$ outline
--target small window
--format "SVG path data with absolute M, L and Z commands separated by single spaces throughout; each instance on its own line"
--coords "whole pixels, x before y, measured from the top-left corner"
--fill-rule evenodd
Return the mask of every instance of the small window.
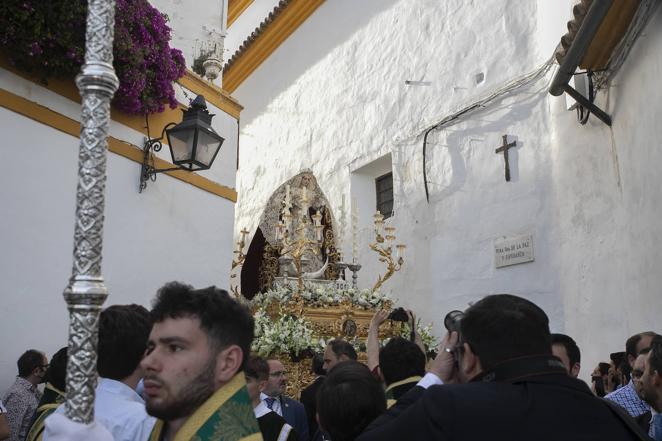
M 376 191 L 376 209 L 386 218 L 392 217 L 393 211 L 393 178 L 392 173 L 388 173 L 375 179 Z

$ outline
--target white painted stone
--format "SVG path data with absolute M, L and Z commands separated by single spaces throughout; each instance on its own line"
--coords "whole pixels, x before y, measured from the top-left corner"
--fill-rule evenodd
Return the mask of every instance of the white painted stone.
M 422 0 L 328 0 L 234 92 L 242 105 L 237 224 L 253 230 L 269 195 L 284 181 L 310 167 L 337 214 L 342 199 L 351 200 L 351 171 L 390 153 L 394 171 L 395 215 L 391 220 L 409 247 L 404 268 L 384 286 L 427 321 L 433 321 L 440 335 L 443 315 L 489 293 L 508 292 L 528 297 L 547 311 L 553 331 L 568 333 L 578 341 L 583 353 L 582 377 L 588 379 L 593 366 L 614 351 L 622 350 L 627 336 L 646 329 L 661 331 L 658 316 L 662 303 L 658 250 L 662 245 L 661 207 L 662 164 L 659 74 L 662 70 L 662 12 L 658 10 L 608 91 L 600 93 L 597 102 L 615 117 L 611 130 L 593 117 L 586 126 L 577 125 L 575 113 L 565 111 L 565 99 L 550 96 L 546 91 L 552 72 L 535 84 L 453 126 L 430 135 L 428 149 L 429 205 L 425 200 L 422 177 L 422 129 L 514 78 L 535 69 L 550 58 L 571 16 L 570 2 L 491 0 L 477 2 Z M 536 239 L 536 261 L 496 271 L 493 260 L 494 237 L 517 231 L 532 232 Z M 361 287 L 372 286 L 380 266 L 366 246 L 373 236 L 369 225 L 363 224 Z M 493 154 L 505 133 L 517 139 L 518 147 L 510 151 L 512 182 L 503 181 L 503 157 Z M 428 87 L 406 86 L 405 80 L 431 81 Z M 373 209 L 367 203 L 359 209 L 367 213 Z M 478 73 L 485 74 L 482 83 L 474 81 Z
M 49 356 L 67 343 L 68 315 L 62 292 L 71 275 L 79 139 L 0 107 L 0 129 L 4 134 L 0 157 L 0 234 L 2 245 L 0 256 L 0 292 L 2 296 L 0 344 L 4 354 L 0 361 L 0 391 L 6 390 L 16 376 L 16 359 L 28 348 L 44 349 Z M 105 305 L 137 303 L 148 307 L 158 288 L 168 281 L 180 280 L 198 287 L 213 285 L 228 289 L 232 254 L 234 203 L 166 175 L 159 175 L 142 194 L 138 193 L 140 164 L 113 153 L 108 153 L 103 260 L 103 274 L 110 294 Z M 216 114 L 212 126 L 227 139 L 212 168 L 203 173 L 211 179 L 232 188 L 235 184 L 237 141 L 237 120 L 210 105 L 210 111 Z M 75 120 L 80 120 L 80 105 L 0 68 L 0 87 Z M 112 120 L 110 132 L 111 136 L 138 146 L 142 145 L 144 135 Z M 165 145 L 159 156 L 170 159 Z

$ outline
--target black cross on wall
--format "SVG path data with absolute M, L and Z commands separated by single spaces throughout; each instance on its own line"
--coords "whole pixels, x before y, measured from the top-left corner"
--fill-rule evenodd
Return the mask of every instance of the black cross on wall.
M 496 154 L 503 152 L 505 165 L 505 179 L 508 183 L 510 180 L 510 172 L 508 154 L 509 149 L 516 146 L 516 141 L 510 142 L 512 143 L 507 143 L 507 135 L 503 135 L 503 145 L 498 148 L 495 151 Z

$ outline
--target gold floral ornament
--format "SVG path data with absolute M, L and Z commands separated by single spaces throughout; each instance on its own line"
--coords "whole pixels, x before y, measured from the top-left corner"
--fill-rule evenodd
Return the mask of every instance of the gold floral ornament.
M 373 291 L 378 291 L 385 281 L 389 279 L 393 274 L 401 269 L 404 262 L 404 256 L 406 245 L 402 244 L 395 245 L 395 257 L 393 254 L 394 243 L 396 238 L 395 233 L 396 228 L 391 226 L 384 227 L 384 217 L 378 210 L 374 216 L 375 234 L 375 242 L 370 244 L 370 248 L 379 254 L 379 261 L 385 263 L 387 267 L 385 275 L 379 275 L 377 281 L 373 287 Z M 382 236 L 382 228 L 384 232 L 384 236 Z

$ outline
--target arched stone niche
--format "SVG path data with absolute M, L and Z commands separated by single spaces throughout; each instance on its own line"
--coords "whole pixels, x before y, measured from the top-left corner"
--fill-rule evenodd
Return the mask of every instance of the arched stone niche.
M 277 226 L 280 220 L 287 188 L 289 184 L 292 200 L 292 213 L 300 213 L 301 207 L 300 203 L 301 189 L 305 186 L 308 192 L 310 209 L 308 213 L 311 217 L 318 209 L 322 215 L 322 223 L 324 227 L 324 245 L 319 256 L 310 256 L 309 266 L 306 271 L 315 271 L 321 268 L 328 254 L 329 264 L 323 278 L 330 279 L 337 279 L 337 272 L 333 264 L 338 260 L 334 230 L 336 224 L 329 202 L 313 174 L 309 171 L 304 171 L 280 185 L 271 195 L 262 213 L 260 220 L 248 249 L 245 261 L 241 271 L 241 293 L 248 299 L 253 298 L 257 292 L 265 291 L 273 281 L 274 274 L 278 272 L 278 242 L 276 238 Z

